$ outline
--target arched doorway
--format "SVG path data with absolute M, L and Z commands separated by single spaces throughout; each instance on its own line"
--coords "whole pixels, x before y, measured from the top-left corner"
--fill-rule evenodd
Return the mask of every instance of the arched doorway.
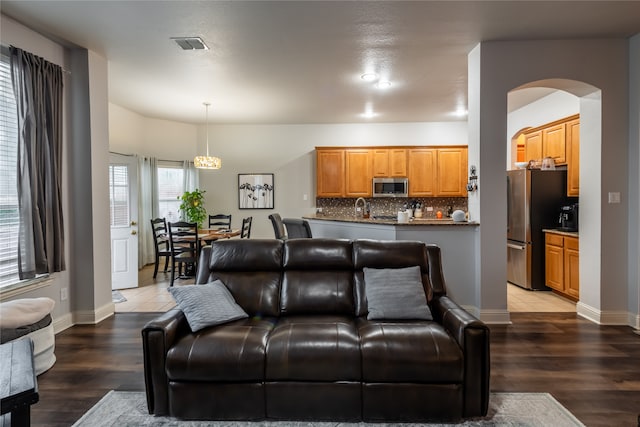
M 507 136 L 506 147 L 507 170 L 511 169 L 517 157 L 518 147 L 525 141 L 523 136 L 527 129 L 534 128 L 576 115 L 580 117 L 580 129 L 601 129 L 601 109 L 600 91 L 591 85 L 581 82 L 559 79 L 551 79 L 532 82 L 513 89 L 508 93 Z M 582 180 L 578 197 L 570 191 L 566 192 L 567 202 L 580 202 L 578 236 L 581 231 L 600 229 L 599 209 L 592 209 L 600 198 L 600 194 L 593 194 L 591 184 L 593 176 L 587 176 L 584 172 L 585 163 L 589 165 L 590 175 L 595 169 L 595 175 L 600 176 L 600 163 L 594 161 L 601 146 L 600 134 L 591 133 L 579 142 L 585 148 L 579 152 L 581 158 L 584 152 L 585 161 L 574 158 L 574 164 L 582 165 L 579 175 Z M 599 263 L 600 242 L 588 233 L 580 244 L 579 267 L 574 276 L 588 275 L 588 270 Z M 569 306 L 559 303 L 555 305 L 555 298 L 548 299 L 537 295 L 531 297 L 530 311 L 565 311 Z M 600 281 L 582 281 L 580 285 L 585 295 L 600 295 Z M 590 305 L 581 305 L 579 297 L 574 294 L 578 300 L 575 308 L 578 313 Z M 560 169 L 566 169 L 569 163 L 563 163 Z M 564 267 L 569 274 L 570 266 L 565 263 Z M 527 298 L 526 294 L 518 294 L 518 298 Z M 575 260 L 565 253 L 566 260 Z M 544 307 L 545 302 L 555 307 Z M 560 251 L 560 262 L 562 262 L 562 251 Z M 597 248 L 592 247 L 595 240 Z M 598 262 L 589 263 L 596 258 Z M 589 241 L 589 246 L 582 243 Z

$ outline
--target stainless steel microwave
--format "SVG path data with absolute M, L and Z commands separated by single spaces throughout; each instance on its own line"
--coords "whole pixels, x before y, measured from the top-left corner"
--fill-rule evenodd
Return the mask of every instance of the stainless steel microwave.
M 408 178 L 373 178 L 372 189 L 373 197 L 408 197 Z

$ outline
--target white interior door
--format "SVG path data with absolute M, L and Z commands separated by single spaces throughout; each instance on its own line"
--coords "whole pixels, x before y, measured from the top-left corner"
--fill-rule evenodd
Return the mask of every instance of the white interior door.
M 138 190 L 137 161 L 135 156 L 127 156 L 112 154 L 110 156 L 109 174 L 111 245 L 111 262 L 112 290 L 138 287 Z

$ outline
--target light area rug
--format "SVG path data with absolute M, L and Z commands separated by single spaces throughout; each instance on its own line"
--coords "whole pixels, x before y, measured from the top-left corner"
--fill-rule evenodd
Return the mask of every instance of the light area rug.
M 585 426 L 548 393 L 491 393 L 488 417 L 467 420 L 458 424 L 374 423 L 310 422 L 298 422 L 266 421 L 258 422 L 182 421 L 168 417 L 157 417 L 148 414 L 145 392 L 127 392 L 111 391 L 75 423 L 73 427 L 105 427 L 109 426 L 128 427 L 146 426 L 161 427 L 311 427 L 377 427 L 400 426 L 414 427 L 431 426 L 447 426 L 456 425 L 472 427 L 491 426 L 526 427 L 572 427 Z

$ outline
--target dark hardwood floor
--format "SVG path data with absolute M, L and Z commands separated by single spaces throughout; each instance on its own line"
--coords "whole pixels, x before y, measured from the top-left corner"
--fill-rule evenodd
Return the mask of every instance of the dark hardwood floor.
M 491 325 L 492 341 L 491 349 L 492 363 L 491 389 L 495 392 L 547 392 L 553 396 L 587 426 L 637 426 L 640 412 L 640 337 L 630 327 L 600 326 L 580 318 L 573 313 L 512 313 L 513 325 Z M 110 390 L 144 391 L 141 336 L 140 331 L 144 324 L 156 315 L 152 313 L 119 313 L 95 326 L 75 326 L 56 335 L 56 363 L 52 369 L 38 377 L 40 401 L 32 407 L 32 426 L 70 426 Z

